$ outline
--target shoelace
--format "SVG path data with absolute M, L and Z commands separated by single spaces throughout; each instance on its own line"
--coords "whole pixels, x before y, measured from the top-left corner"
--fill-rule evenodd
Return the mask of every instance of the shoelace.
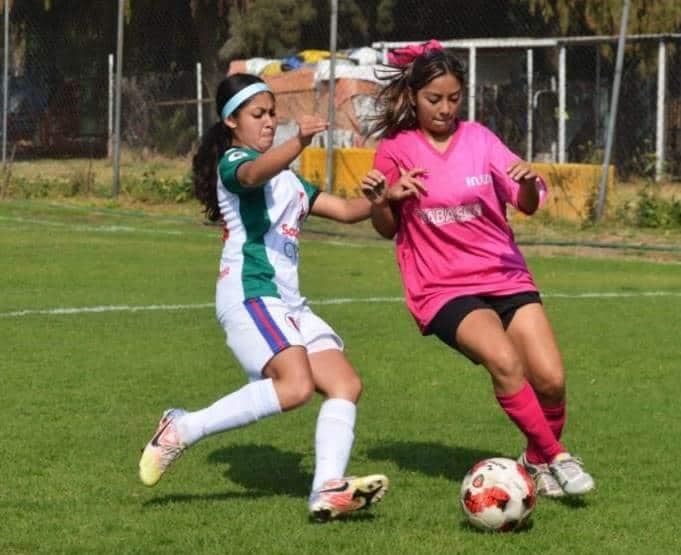
M 533 465 L 533 470 L 530 474 L 536 484 L 538 489 L 548 490 L 552 490 L 559 486 L 558 483 L 552 473 L 548 464 L 541 464 L 537 465 Z
M 545 474 L 551 474 L 550 468 L 547 463 L 531 463 L 524 459 L 523 458 L 522 464 L 530 475 L 531 477 L 536 479 L 538 477 Z
M 164 445 L 160 456 L 160 460 L 163 468 L 167 468 L 172 462 L 181 456 L 185 448 L 185 446 L 181 444 L 175 445 Z
M 544 495 L 556 496 L 563 491 L 559 483 L 553 474 L 548 463 L 543 463 L 535 464 L 526 462 L 525 460 L 524 465 L 536 485 L 537 492 Z
M 582 472 L 583 463 L 581 459 L 577 457 L 571 457 L 558 462 L 554 465 L 569 478 L 573 478 L 580 475 Z
M 181 456 L 186 447 L 187 446 L 177 440 L 177 434 L 173 427 L 172 422 L 166 429 L 158 441 L 161 448 L 160 461 L 163 468 L 167 468 L 172 462 Z

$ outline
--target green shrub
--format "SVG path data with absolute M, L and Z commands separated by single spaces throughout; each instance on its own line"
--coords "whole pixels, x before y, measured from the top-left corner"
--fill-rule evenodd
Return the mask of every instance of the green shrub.
M 662 197 L 655 183 L 651 181 L 639 190 L 635 199 L 627 200 L 616 207 L 616 219 L 621 224 L 642 228 L 665 229 L 681 227 L 681 201 L 673 197 L 669 199 Z
M 91 168 L 77 170 L 67 178 L 40 177 L 31 179 L 21 176 L 11 176 L 7 190 L 3 192 L 5 197 L 27 199 L 39 199 L 61 197 L 92 196 L 106 197 L 111 195 L 111 184 L 96 181 L 95 175 Z M 182 203 L 193 199 L 193 189 L 191 175 L 188 173 L 181 177 L 159 177 L 153 169 L 143 173 L 142 177 L 121 177 L 121 183 L 120 192 L 140 202 L 161 203 L 169 202 L 174 203 Z
M 92 164 L 90 163 L 87 169 L 78 168 L 69 180 L 68 184 L 64 192 L 64 196 L 70 197 L 74 197 L 78 195 L 89 195 L 94 191 L 95 181 L 95 175 L 92 169 Z
M 681 227 L 681 201 L 673 198 L 670 203 L 669 208 L 669 217 L 670 225 L 676 227 Z
M 655 228 L 666 227 L 669 223 L 667 202 L 661 198 L 652 185 L 648 184 L 639 191 L 635 222 L 638 227 L 649 228 Z
M 153 170 L 145 172 L 141 178 L 126 179 L 122 180 L 122 191 L 132 197 L 143 202 L 185 202 L 191 199 L 193 195 L 192 182 L 191 176 L 188 174 L 179 179 L 166 177 L 159 177 Z
M 70 190 L 70 186 L 68 182 L 59 178 L 47 178 L 42 176 L 36 179 L 29 179 L 22 177 L 12 177 L 9 189 L 9 196 L 28 199 L 38 199 L 61 195 L 66 191 Z

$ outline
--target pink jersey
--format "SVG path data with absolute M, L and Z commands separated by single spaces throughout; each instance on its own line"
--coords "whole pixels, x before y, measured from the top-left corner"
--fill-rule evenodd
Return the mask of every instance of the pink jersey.
M 399 178 L 399 169 L 425 168 L 429 171 L 422 178 L 428 190 L 420 199 L 410 199 L 400 204 L 400 222 L 396 240 L 397 259 L 401 272 L 408 307 L 423 333 L 441 307 L 451 299 L 466 295 L 505 295 L 537 290 L 524 258 L 516 244 L 506 216 L 506 203 L 517 208 L 519 184 L 506 176 L 507 167 L 519 160 L 488 128 L 474 122 L 460 122 L 447 150 L 439 153 L 420 130 L 408 130 L 381 141 L 375 154 L 374 167 L 382 172 L 393 185 Z M 542 203 L 546 195 L 546 184 L 540 179 L 540 197 Z

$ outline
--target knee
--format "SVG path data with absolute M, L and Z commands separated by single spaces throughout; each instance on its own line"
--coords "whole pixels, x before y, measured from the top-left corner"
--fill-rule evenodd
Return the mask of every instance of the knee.
M 315 392 L 314 383 L 311 376 L 298 375 L 290 378 L 278 380 L 277 389 L 282 410 L 290 410 L 301 406 L 307 403 L 313 396 Z
M 358 375 L 354 374 L 353 376 L 343 381 L 341 386 L 340 397 L 347 399 L 356 403 L 359 399 L 363 390 L 363 385 L 361 379 Z
M 337 377 L 333 382 L 323 384 L 318 387 L 319 392 L 328 398 L 335 398 L 344 399 L 356 403 L 359 399 L 363 390 L 363 385 L 360 377 L 356 373 Z
M 524 369 L 521 361 L 517 354 L 512 349 L 508 349 L 494 353 L 485 363 L 485 365 L 494 378 L 503 379 L 518 378 L 524 376 Z
M 564 374 L 561 372 L 557 372 L 544 377 L 533 384 L 533 386 L 540 400 L 553 404 L 559 404 L 565 400 L 565 383 Z
M 521 387 L 525 378 L 523 365 L 519 357 L 511 348 L 507 350 L 496 352 L 488 359 L 482 362 L 489 371 L 493 383 L 495 391 L 505 393 L 516 391 Z

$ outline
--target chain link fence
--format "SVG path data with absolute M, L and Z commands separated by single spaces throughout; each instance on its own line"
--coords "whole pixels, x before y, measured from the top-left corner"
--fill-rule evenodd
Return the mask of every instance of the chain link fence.
M 522 2 L 430 2 L 386 0 L 363 3 L 342 1 L 338 5 L 338 50 L 336 59 L 334 147 L 373 146 L 366 127 L 377 85 L 375 70 L 385 54 L 386 45 L 437 38 L 453 48 L 469 66 L 470 101 L 464 103 L 462 117 L 479 120 L 500 135 L 517 153 L 533 160 L 601 163 L 612 87 L 616 42 L 611 39 L 561 42 L 560 31 L 531 14 Z M 191 0 L 169 3 L 143 1 L 126 3 L 122 75 L 121 132 L 123 148 L 141 155 L 187 156 L 202 134 L 217 118 L 212 96 L 218 80 L 231 71 L 248 71 L 262 75 L 277 93 L 282 136 L 295 132 L 295 117 L 304 112 L 328 113 L 330 6 L 303 0 L 278 0 L 278 20 L 262 7 L 262 37 L 248 27 L 247 11 L 268 3 Z M 10 9 L 4 23 L 3 67 L 9 96 L 2 115 L 7 118 L 7 158 L 110 157 L 118 1 L 94 0 L 86 6 L 74 0 L 48 3 L 29 0 L 4 4 Z M 681 34 L 640 37 L 627 43 L 613 159 L 621 176 L 663 176 L 681 181 Z M 509 37 L 535 37 L 536 44 L 511 44 Z M 315 144 L 325 147 L 326 137 L 320 135 Z M 229 23 L 235 21 L 241 15 L 239 31 Z

